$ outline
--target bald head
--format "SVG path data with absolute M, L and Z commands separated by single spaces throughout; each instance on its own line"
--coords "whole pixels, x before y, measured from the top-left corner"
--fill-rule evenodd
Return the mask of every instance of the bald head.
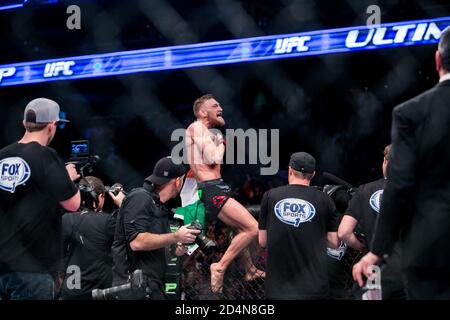
M 438 46 L 438 50 L 436 53 L 436 68 L 440 75 L 450 72 L 450 27 L 447 27 L 441 34 L 440 40 Z

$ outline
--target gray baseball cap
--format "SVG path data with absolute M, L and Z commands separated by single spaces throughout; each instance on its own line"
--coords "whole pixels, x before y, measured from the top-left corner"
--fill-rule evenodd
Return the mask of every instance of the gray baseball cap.
M 60 111 L 60 107 L 55 101 L 45 98 L 37 98 L 28 103 L 25 109 L 24 114 L 24 122 L 39 123 L 64 122 L 69 122 L 69 120 L 64 119 L 60 119 L 59 115 Z M 28 113 L 28 111 L 32 111 L 35 113 Z

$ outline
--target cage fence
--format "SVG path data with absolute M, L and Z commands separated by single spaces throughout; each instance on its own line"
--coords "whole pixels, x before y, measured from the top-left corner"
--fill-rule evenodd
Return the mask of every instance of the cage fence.
M 216 250 L 208 256 L 198 249 L 189 257 L 184 259 L 181 276 L 181 298 L 185 300 L 260 300 L 265 299 L 264 288 L 267 250 L 260 247 L 255 241 L 237 258 L 231 263 L 224 276 L 223 290 L 220 294 L 216 294 L 211 291 L 210 280 L 210 267 L 212 263 L 219 261 L 228 247 L 233 236 L 233 231 L 229 228 L 217 223 L 212 223 L 207 228 L 207 236 L 217 242 Z M 353 266 L 362 256 L 361 252 L 348 248 L 339 260 L 328 257 L 328 267 L 330 286 L 330 299 L 354 299 L 354 283 L 351 272 Z
M 264 299 L 264 277 L 266 254 L 266 250 L 262 249 L 256 242 L 251 243 L 247 249 L 231 263 L 226 272 L 224 278 L 223 289 L 220 294 L 216 294 L 211 291 L 210 282 L 210 267 L 212 263 L 219 261 L 229 246 L 234 232 L 229 228 L 217 223 L 212 223 L 207 228 L 206 235 L 215 241 L 217 245 L 215 250 L 209 255 L 204 254 L 201 250 L 197 250 L 183 262 L 183 270 L 181 275 L 182 291 L 182 298 L 188 300 L 251 300 Z

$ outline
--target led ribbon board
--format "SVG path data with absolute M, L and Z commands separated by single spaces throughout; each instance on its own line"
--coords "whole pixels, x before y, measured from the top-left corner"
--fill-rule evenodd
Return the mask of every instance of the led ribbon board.
M 264 60 L 279 59 L 341 52 L 345 52 L 437 43 L 441 33 L 446 27 L 450 26 L 450 17 L 432 19 L 383 24 L 376 26 L 363 26 L 270 36 L 231 40 L 129 51 L 81 56 L 12 64 L 0 65 L 0 86 L 9 86 L 52 81 L 77 79 L 166 70 Z

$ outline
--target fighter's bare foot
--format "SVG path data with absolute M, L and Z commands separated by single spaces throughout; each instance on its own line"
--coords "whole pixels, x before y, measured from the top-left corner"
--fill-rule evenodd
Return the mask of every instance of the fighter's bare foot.
M 225 272 L 225 270 L 219 268 L 219 267 L 218 263 L 214 263 L 210 265 L 211 279 L 211 289 L 213 293 L 221 293 L 223 288 L 223 280 Z
M 253 266 L 247 270 L 245 277 L 244 276 L 245 281 L 252 281 L 259 278 L 265 278 L 266 275 L 264 271 L 258 269 L 254 266 Z

